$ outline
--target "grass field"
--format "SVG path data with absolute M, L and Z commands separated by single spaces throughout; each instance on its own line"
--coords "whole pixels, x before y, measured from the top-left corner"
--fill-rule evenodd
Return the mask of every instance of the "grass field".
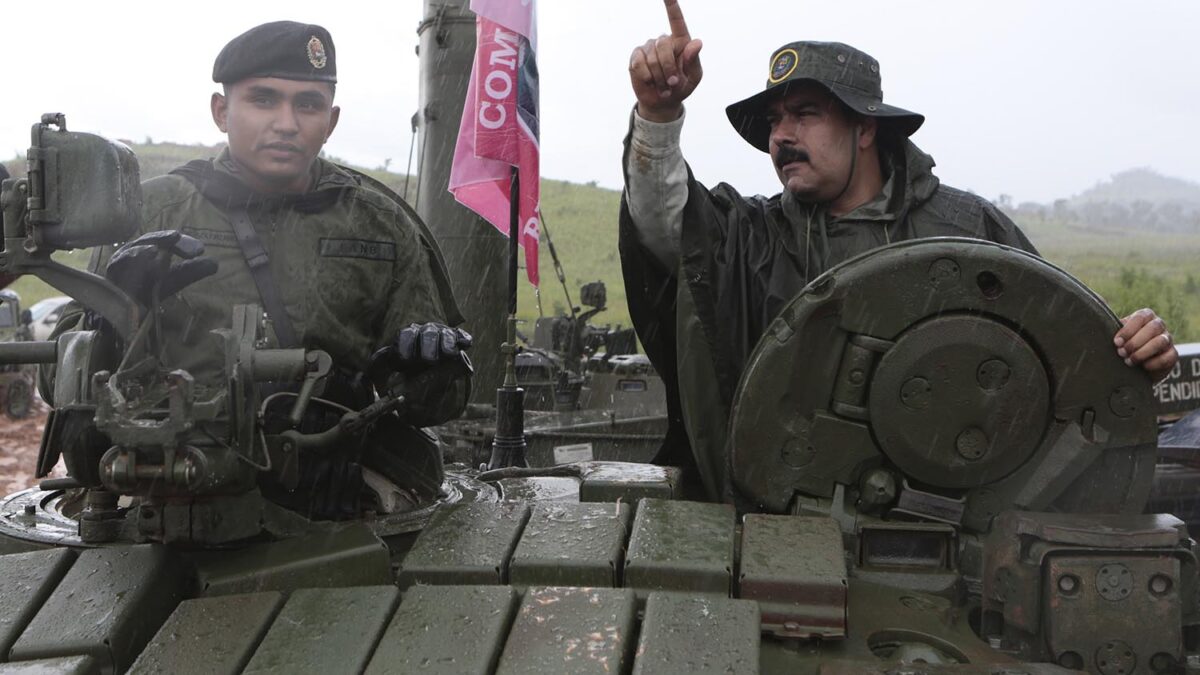
M 1114 229 L 1089 228 L 1048 221 L 1019 222 L 1045 258 L 1071 273 L 1103 296 L 1116 313 L 1122 316 L 1142 307 L 1151 306 L 1166 319 L 1178 342 L 1200 342 L 1200 234 L 1125 232 Z
M 1120 316 L 1143 306 L 1151 306 L 1164 316 L 1179 342 L 1200 341 L 1200 234 L 1175 234 L 1132 232 L 1113 227 L 1099 228 L 1017 215 L 1017 220 L 1045 258 L 1072 273 L 1103 296 Z M 602 323 L 630 325 L 616 244 L 619 191 L 546 179 L 542 180 L 542 207 L 548 230 L 562 262 L 571 298 L 578 302 L 579 285 L 591 281 L 602 280 L 607 285 L 609 310 L 596 318 Z M 135 146 L 144 179 L 160 174 L 193 158 L 211 156 L 213 148 L 164 144 Z M 557 281 L 543 233 L 540 305 L 547 316 L 566 309 L 567 303 L 561 286 Z M 33 278 L 22 278 L 13 284 L 26 306 L 58 292 Z M 521 318 L 532 319 L 538 315 L 538 303 L 532 288 L 522 283 L 519 304 Z M 402 193 L 405 181 L 402 175 L 372 169 L 370 173 Z M 80 251 L 62 255 L 66 263 L 83 266 L 88 255 Z M 20 162 L 6 162 L 12 171 L 20 168 Z M 410 181 L 410 191 L 415 189 L 415 181 Z

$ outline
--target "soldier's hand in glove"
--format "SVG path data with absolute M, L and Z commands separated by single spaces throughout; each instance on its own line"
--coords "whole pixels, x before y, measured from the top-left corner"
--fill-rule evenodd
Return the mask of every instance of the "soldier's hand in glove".
M 415 426 L 425 426 L 442 422 L 458 414 L 469 396 L 470 376 L 473 369 L 466 351 L 472 344 L 472 336 L 465 330 L 436 323 L 414 324 L 399 332 L 394 339 L 374 353 L 370 359 L 367 374 L 382 396 L 404 395 L 406 400 L 402 417 Z
M 155 301 L 156 291 L 158 300 L 169 297 L 188 285 L 214 274 L 217 270 L 217 261 L 204 257 L 204 244 L 198 240 L 175 230 L 166 230 L 147 233 L 119 247 L 111 256 L 104 275 L 128 295 L 143 306 L 148 307 Z
M 465 351 L 471 347 L 473 338 L 467 331 L 437 323 L 413 324 L 399 332 L 395 338 L 372 355 L 369 362 L 368 374 L 380 389 L 392 373 L 414 375 L 434 367 L 449 364 L 461 364 L 466 359 Z

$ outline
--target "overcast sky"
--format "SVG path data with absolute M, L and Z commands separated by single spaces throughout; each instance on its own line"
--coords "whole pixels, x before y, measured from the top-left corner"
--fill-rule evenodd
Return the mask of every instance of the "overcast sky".
M 703 39 L 704 80 L 690 102 L 683 149 L 698 178 L 707 184 L 725 180 L 747 193 L 775 193 L 779 186 L 766 157 L 743 142 L 724 119 L 724 105 L 762 89 L 769 55 L 778 45 L 797 39 L 839 40 L 860 47 L 880 60 L 886 101 L 926 114 L 927 122 L 913 140 L 936 158 L 944 182 L 993 198 L 1004 192 L 1020 200 L 1046 201 L 1075 194 L 1125 168 L 1148 166 L 1166 174 L 1200 182 L 1200 144 L 1193 130 L 1200 115 L 1200 57 L 1192 47 L 1200 20 L 1200 1 L 979 0 L 822 2 L 681 0 L 694 37 Z M 229 38 L 258 23 L 284 18 L 319 23 L 330 29 L 337 47 L 341 124 L 326 149 L 331 154 L 372 168 L 391 158 L 393 169 L 404 170 L 410 142 L 410 118 L 418 106 L 417 26 L 423 14 L 423 0 L 215 1 L 196 3 L 67 0 L 51 4 L 4 2 L 5 99 L 0 102 L 0 156 L 24 155 L 29 128 L 43 111 L 65 111 L 71 128 L 123 139 L 213 143 L 221 140 L 208 112 L 212 60 Z M 668 30 L 661 0 L 541 0 L 539 4 L 543 177 L 620 187 L 620 146 L 632 100 L 626 70 L 631 48 Z

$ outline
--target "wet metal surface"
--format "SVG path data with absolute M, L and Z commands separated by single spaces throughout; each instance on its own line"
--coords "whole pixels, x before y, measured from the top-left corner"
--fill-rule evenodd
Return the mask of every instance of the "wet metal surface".
M 366 671 L 367 675 L 399 675 L 417 672 L 428 675 L 486 675 L 494 671 L 519 598 L 511 586 L 425 586 L 417 585 L 405 592 L 401 603 L 385 632 Z
M 6 551 L 19 547 L 28 550 L 38 547 L 58 545 L 85 546 L 78 534 L 78 522 L 62 512 L 65 492 L 61 490 L 43 491 L 35 487 L 11 494 L 0 499 L 0 545 Z
M 947 599 L 919 592 L 853 578 L 849 587 L 849 632 L 846 640 L 818 643 L 823 663 L 831 665 L 863 659 L 878 664 L 882 654 L 881 645 L 903 643 L 935 648 L 953 663 L 990 664 L 985 673 L 1005 672 L 1003 668 L 1017 668 L 1018 672 L 1027 666 L 1007 654 L 994 650 L 976 634 L 970 625 L 968 612 L 956 607 Z M 890 660 L 888 671 L 901 665 Z M 834 672 L 858 672 L 842 670 Z
M 651 593 L 647 601 L 637 652 L 634 675 L 755 675 L 759 672 L 760 632 L 758 607 L 753 601 L 703 597 L 690 597 L 668 593 Z
M 11 659 L 18 660 L 89 654 L 107 670 L 122 671 L 127 668 L 185 595 L 191 574 L 184 563 L 161 546 L 142 545 L 83 551 L 12 649 Z
M 1197 562 L 1183 523 L 1169 515 L 1082 515 L 1008 512 L 999 517 L 986 543 L 983 582 L 983 618 L 989 631 L 1018 646 L 1017 656 L 1025 660 L 1047 660 L 1100 672 L 1121 670 L 1119 658 L 1131 658 L 1143 666 L 1151 659 L 1182 663 L 1182 626 L 1196 621 L 1195 571 Z
M 1121 559 L 1126 563 L 1103 562 L 1092 556 L 1056 557 L 1047 561 L 1046 572 L 1049 582 L 1043 588 L 1043 605 L 1053 608 L 1047 615 L 1046 635 L 1051 656 L 1057 660 L 1065 652 L 1079 653 L 1090 670 L 1127 674 L 1134 672 L 1134 663 L 1146 666 L 1153 655 L 1166 654 L 1172 663 L 1182 662 L 1181 597 L 1179 580 L 1180 562 L 1169 557 Z M 1070 578 L 1075 585 L 1057 582 Z M 1130 625 L 1130 617 L 1136 617 L 1137 625 Z
M 846 633 L 847 575 L 840 528 L 832 518 L 748 514 L 743 522 L 738 598 L 759 601 L 764 627 L 774 633 L 796 637 L 843 637 Z
M 1069 275 L 1039 258 L 992 243 L 941 237 L 876 249 L 828 272 L 823 282 L 812 284 L 782 310 L 750 357 L 734 400 L 731 419 L 732 479 L 742 495 L 772 512 L 784 512 L 795 495 L 830 500 L 837 484 L 854 485 L 882 459 L 892 462 L 906 476 L 918 479 L 926 492 L 966 498 L 962 524 L 968 531 L 986 531 L 991 517 L 1014 504 L 1029 510 L 1107 513 L 1139 511 L 1144 504 L 1153 475 L 1155 431 L 1150 385 L 1145 373 L 1128 367 L 1113 352 L 1112 337 L 1120 323 L 1098 296 Z M 871 354 L 852 352 L 846 365 L 847 344 L 863 345 Z M 953 276 L 936 273 L 937 268 L 954 268 Z M 839 372 L 855 387 L 838 382 Z M 802 364 L 806 377 L 793 377 Z
M 271 590 L 290 590 L 307 587 L 337 587 L 391 583 L 392 578 L 390 557 L 387 549 L 366 524 L 354 523 L 330 527 L 302 536 L 231 551 L 208 551 L 194 556 L 201 593 L 208 595 L 222 595 Z
M 580 501 L 588 502 L 623 501 L 632 504 L 643 498 L 670 499 L 679 498 L 678 487 L 681 481 L 679 468 L 672 467 L 623 462 L 595 462 L 584 465 L 583 482 L 580 488 Z
M 617 586 L 623 547 L 629 527 L 631 511 L 629 504 L 569 504 L 543 503 L 533 505 L 530 518 L 511 561 L 510 582 L 519 585 Z
M 1187 465 L 1167 462 L 1157 464 L 1154 479 L 1154 485 L 1146 511 L 1150 513 L 1170 513 L 1184 520 L 1194 532 L 1200 533 L 1200 469 Z M 1190 449 L 1185 452 L 1189 455 L 1194 455 L 1196 450 Z M 1160 447 L 1160 463 L 1163 454 Z
M 580 481 L 572 477 L 563 477 L 546 476 L 526 478 L 507 478 L 496 481 L 506 501 L 541 501 L 552 500 L 572 502 L 579 502 Z
M 498 673 L 512 675 L 529 673 L 590 674 L 604 675 L 626 672 L 632 653 L 632 639 L 637 600 L 631 590 L 615 589 L 547 587 L 529 589 L 519 609 L 499 664 Z
M 98 661 L 89 656 L 74 656 L 50 659 L 0 664 L 0 675 L 91 675 L 99 671 Z
M 6 660 L 11 647 L 76 559 L 76 553 L 69 549 L 53 549 L 0 557 L 0 660 Z
M 180 604 L 154 637 L 130 670 L 130 675 L 170 672 L 174 675 L 236 675 L 242 672 L 284 602 L 284 596 L 278 592 L 261 593 L 186 600 Z
M 734 548 L 735 513 L 732 506 L 723 504 L 642 499 L 638 505 L 626 559 L 624 584 L 644 592 L 650 590 L 673 590 L 706 592 L 728 595 L 731 589 Z
M 431 584 L 501 584 L 507 581 L 508 563 L 529 514 L 529 506 L 525 504 L 499 503 L 452 504 L 438 511 L 427 528 L 422 532 L 402 564 L 399 581 L 401 587 L 406 588 L 416 583 Z
M 365 668 L 379 638 L 399 601 L 399 591 L 391 585 L 332 589 L 305 589 L 292 593 L 243 673 L 292 673 L 309 672 L 329 675 L 360 673 Z

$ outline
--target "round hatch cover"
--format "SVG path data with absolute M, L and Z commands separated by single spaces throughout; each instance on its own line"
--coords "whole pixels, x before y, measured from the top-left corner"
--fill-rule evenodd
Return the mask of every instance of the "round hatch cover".
M 879 448 L 910 476 L 931 485 L 964 489 L 1001 478 L 1022 465 L 1036 449 L 1046 429 L 1050 409 L 1048 375 L 1034 350 L 1016 331 L 993 319 L 974 315 L 955 315 L 932 318 L 905 330 L 890 349 L 879 358 L 870 386 L 869 410 L 889 412 L 871 417 Z
M 816 279 L 781 311 L 752 353 L 734 399 L 729 446 L 732 474 L 736 490 L 768 511 L 785 512 L 795 496 L 830 498 L 839 484 L 853 491 L 867 471 L 883 467 L 902 478 L 900 496 L 908 489 L 962 503 L 961 525 L 983 531 L 998 511 L 1011 508 L 1073 512 L 1138 512 L 1147 498 L 1153 474 L 1156 432 L 1148 375 L 1118 359 L 1111 340 L 1120 323 L 1099 297 L 1065 272 L 1035 256 L 1004 246 L 972 239 L 936 238 L 897 243 L 854 258 Z

